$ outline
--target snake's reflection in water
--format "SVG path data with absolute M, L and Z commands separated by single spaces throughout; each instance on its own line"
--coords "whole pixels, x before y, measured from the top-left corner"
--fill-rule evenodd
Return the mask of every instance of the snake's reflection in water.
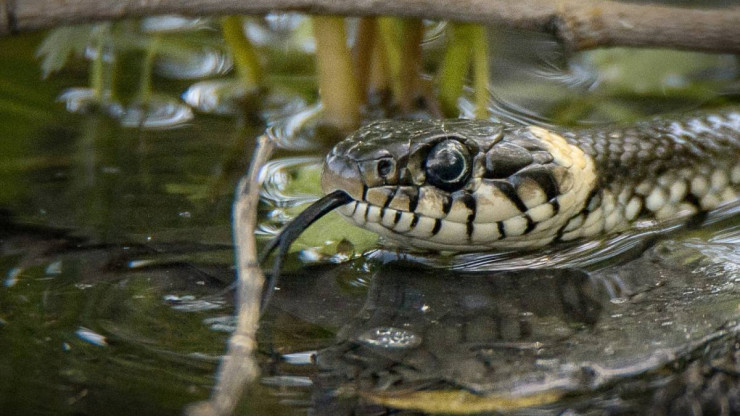
M 311 289 L 288 279 L 277 294 L 274 306 L 298 308 L 287 312 L 301 315 L 298 298 L 307 297 L 303 307 L 319 306 L 328 312 L 336 301 L 345 303 L 336 316 L 318 314 L 339 327 L 334 344 L 315 352 L 312 408 L 319 414 L 349 414 L 381 404 L 410 409 L 460 412 L 466 405 L 449 402 L 449 392 L 462 392 L 461 401 L 475 399 L 469 410 L 511 410 L 536 404 L 537 414 L 556 414 L 572 406 L 591 409 L 617 406 L 622 410 L 645 403 L 624 401 L 625 384 L 647 396 L 648 404 L 656 387 L 672 377 L 665 368 L 699 356 L 713 358 L 725 352 L 737 332 L 739 288 L 730 283 L 740 278 L 730 267 L 723 273 L 700 273 L 706 258 L 691 249 L 701 246 L 668 240 L 660 243 L 629 263 L 592 272 L 569 268 L 468 273 L 424 267 L 417 263 L 397 261 L 384 264 L 373 274 L 366 297 L 347 302 L 314 288 L 328 281 L 313 281 Z M 736 380 L 713 393 L 720 401 L 740 391 L 740 383 Z M 722 241 L 701 244 L 720 249 L 728 249 Z

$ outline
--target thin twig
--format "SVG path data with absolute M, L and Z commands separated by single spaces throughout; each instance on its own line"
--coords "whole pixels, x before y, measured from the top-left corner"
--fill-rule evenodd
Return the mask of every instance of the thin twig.
M 269 131 L 259 138 L 248 173 L 239 183 L 233 208 L 233 230 L 236 249 L 238 282 L 237 295 L 237 320 L 236 329 L 229 339 L 227 351 L 218 370 L 216 383 L 210 400 L 198 403 L 188 408 L 186 413 L 190 416 L 219 416 L 232 414 L 246 385 L 256 379 L 259 374 L 259 367 L 254 354 L 256 347 L 256 333 L 259 324 L 261 296 L 265 279 L 258 262 L 255 234 L 260 185 L 259 172 L 271 155 L 274 147 Z
M 489 24 L 495 23 L 523 29 L 552 33 L 563 42 L 566 47 L 574 51 L 606 46 L 664 47 L 712 52 L 740 53 L 740 6 L 702 9 L 645 4 L 622 3 L 617 1 L 553 0 L 372 0 L 106 0 L 0 0 L 0 36 L 15 33 L 77 23 L 174 13 L 195 16 L 233 14 L 262 14 L 278 11 L 299 11 L 314 14 L 328 14 L 352 16 L 376 16 L 381 15 L 448 20 Z

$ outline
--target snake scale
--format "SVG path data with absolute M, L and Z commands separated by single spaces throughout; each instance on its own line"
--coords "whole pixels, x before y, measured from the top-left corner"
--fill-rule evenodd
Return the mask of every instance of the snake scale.
M 671 118 L 661 117 L 632 124 L 568 130 L 550 130 L 535 126 L 516 126 L 488 121 L 458 120 L 381 121 L 368 124 L 335 146 L 325 159 L 321 185 L 326 194 L 345 193 L 347 198 L 338 203 L 338 211 L 352 223 L 375 232 L 403 247 L 458 251 L 475 251 L 495 249 L 531 249 L 559 241 L 567 241 L 627 230 L 635 221 L 648 220 L 659 221 L 704 212 L 740 196 L 740 109 L 731 107 L 713 112 L 699 112 Z

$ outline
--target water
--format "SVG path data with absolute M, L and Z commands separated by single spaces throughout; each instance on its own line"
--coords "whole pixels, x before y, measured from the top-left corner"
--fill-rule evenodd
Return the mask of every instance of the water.
M 208 19 L 164 18 L 87 30 L 104 38 L 130 67 L 126 85 L 102 84 L 129 93 L 96 95 L 88 78 L 94 53 L 73 61 L 44 81 L 34 52 L 43 34 L 0 40 L 0 283 L 0 409 L 9 414 L 179 414 L 185 405 L 209 397 L 217 364 L 234 325 L 232 293 L 227 289 L 234 277 L 230 216 L 233 188 L 246 165 L 255 137 L 268 129 L 281 148 L 263 172 L 258 241 L 262 244 L 318 195 L 321 156 L 331 135 L 317 125 L 322 108 L 314 102 L 310 39 L 292 35 L 307 23 L 297 15 L 247 22 L 247 29 L 266 50 L 273 91 L 262 97 L 234 86 L 229 60 Z M 405 409 L 420 401 L 435 406 L 462 397 L 470 410 L 493 411 L 536 406 L 521 413 L 550 414 L 569 408 L 577 415 L 606 409 L 645 410 L 658 390 L 670 383 L 691 358 L 721 357 L 737 324 L 740 232 L 736 205 L 710 217 L 706 228 L 693 230 L 673 224 L 661 229 L 648 228 L 614 238 L 522 256 L 503 254 L 433 256 L 385 250 L 375 235 L 348 226 L 334 214 L 323 219 L 296 241 L 258 337 L 262 377 L 241 400 L 239 414 L 261 415 L 378 413 L 384 404 Z M 598 52 L 568 60 L 548 38 L 498 30 L 492 38 L 492 118 L 542 123 L 592 124 L 643 117 L 658 111 L 691 109 L 732 89 L 738 63 L 725 57 L 689 56 L 671 52 Z M 142 52 L 116 37 L 128 30 L 145 46 L 149 36 L 161 36 L 148 106 L 137 100 Z M 443 48 L 442 26 L 430 25 L 424 51 L 434 57 Z M 636 90 L 629 89 L 634 73 L 657 62 L 667 62 Z M 463 114 L 473 112 L 468 95 L 460 101 Z

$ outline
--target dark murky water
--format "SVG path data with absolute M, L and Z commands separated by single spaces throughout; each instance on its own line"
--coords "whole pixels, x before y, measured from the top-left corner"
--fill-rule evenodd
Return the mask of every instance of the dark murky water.
M 122 94 L 100 105 L 88 77 L 98 52 L 116 55 L 132 83 L 138 86 L 136 61 L 146 52 L 113 44 L 112 49 L 87 49 L 86 56 L 43 82 L 34 54 L 42 35 L 1 40 L 0 51 L 0 309 L 0 414 L 178 414 L 186 404 L 208 397 L 217 364 L 232 326 L 232 295 L 226 289 L 233 279 L 230 219 L 232 192 L 255 139 L 269 124 L 284 148 L 266 169 L 259 233 L 264 241 L 318 195 L 320 150 L 310 150 L 320 109 L 313 105 L 312 42 L 292 34 L 304 24 L 300 19 L 271 17 L 247 32 L 265 49 L 273 90 L 249 105 L 250 117 L 230 98 L 241 93 L 227 74 L 231 63 L 207 20 L 145 20 L 141 28 L 89 29 L 134 31 L 143 39 L 160 36 L 149 105 L 142 107 Z M 690 361 L 720 359 L 733 344 L 740 316 L 740 219 L 737 205 L 709 218 L 710 225 L 698 231 L 675 226 L 523 257 L 507 255 L 415 256 L 380 250 L 374 235 L 348 227 L 335 216 L 324 218 L 295 244 L 278 291 L 264 318 L 259 338 L 263 377 L 244 397 L 238 414 L 383 414 L 383 405 L 409 409 L 557 414 L 568 407 L 573 414 L 648 411 Z M 566 59 L 555 44 L 543 37 L 496 31 L 493 38 L 491 110 L 497 119 L 546 123 L 596 123 L 637 118 L 660 111 L 678 111 L 733 98 L 739 66 L 734 58 L 663 52 L 607 51 Z M 431 26 L 425 48 L 431 57 L 444 45 L 439 30 Z M 706 391 L 729 400 L 740 392 L 730 383 Z M 461 100 L 463 114 L 473 113 L 468 99 Z

